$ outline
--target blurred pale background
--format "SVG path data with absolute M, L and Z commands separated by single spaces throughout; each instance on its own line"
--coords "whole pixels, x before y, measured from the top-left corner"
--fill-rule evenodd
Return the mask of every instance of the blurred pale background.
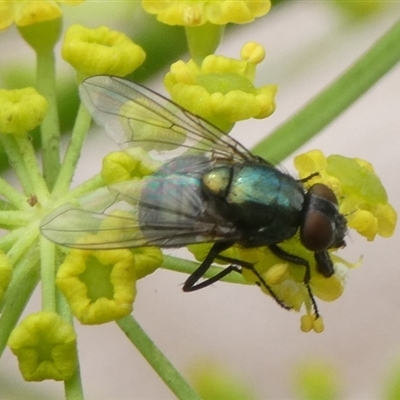
M 162 270 L 139 282 L 134 314 L 138 321 L 179 370 L 187 375 L 191 366 L 204 359 L 217 361 L 252 387 L 260 399 L 294 399 L 293 385 L 298 367 L 310 360 L 324 360 L 337 370 L 343 390 L 342 399 L 378 399 L 392 364 L 400 358 L 400 284 L 399 233 L 390 239 L 378 239 L 370 244 L 353 232 L 347 239 L 348 247 L 339 254 L 355 263 L 362 254 L 365 259 L 361 267 L 350 272 L 345 294 L 332 304 L 318 301 L 325 323 L 323 334 L 303 333 L 299 330 L 299 314 L 284 311 L 255 287 L 218 283 L 206 289 L 190 294 L 183 293 L 180 288 L 186 276 Z M 400 14 L 400 2 L 389 3 L 381 12 L 366 20 L 352 20 L 326 2 L 302 1 L 282 5 L 274 12 L 257 22 L 228 33 L 217 53 L 237 58 L 241 47 L 246 41 L 255 40 L 266 47 L 267 57 L 258 70 L 257 84 L 278 83 L 277 111 L 268 120 L 244 122 L 236 125 L 233 136 L 249 148 L 287 118 L 349 65 L 391 27 Z M 387 189 L 390 201 L 396 209 L 400 211 L 400 67 L 396 67 L 365 95 L 299 152 L 319 148 L 326 154 L 338 154 L 366 159 L 372 163 Z M 171 399 L 175 398 L 127 340 L 115 324 L 88 327 L 77 325 L 81 371 L 87 399 Z M 22 381 L 13 355 L 7 350 L 0 362 L 0 374 L 3 387 L 13 385 L 28 390 L 40 398 L 63 399 L 63 384 L 52 382 L 29 384 Z M 88 139 L 76 183 L 80 182 L 99 171 L 102 156 L 113 146 L 103 134 L 96 131 L 97 136 Z M 94 27 L 103 22 L 115 29 L 122 29 L 118 20 L 101 19 L 95 20 L 80 19 L 80 10 L 67 10 L 65 26 L 81 21 Z M 12 49 L 11 40 L 20 40 L 14 30 L 0 35 L 0 49 Z M 161 76 L 146 84 L 162 92 Z M 37 311 L 40 304 L 37 296 L 36 303 L 29 304 L 28 311 Z M 293 171 L 291 156 L 282 166 L 289 171 Z M 33 61 L 31 52 L 23 49 L 21 56 Z M 61 68 L 72 75 L 71 69 L 62 62 Z M 88 2 L 80 7 L 96 7 L 95 3 Z M 0 385 L 0 399 L 11 398 L 4 394 Z

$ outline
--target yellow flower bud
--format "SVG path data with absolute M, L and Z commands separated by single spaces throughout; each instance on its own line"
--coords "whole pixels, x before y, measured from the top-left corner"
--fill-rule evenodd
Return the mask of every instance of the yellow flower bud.
M 107 155 L 103 160 L 101 175 L 105 182 L 108 184 L 125 181 L 132 179 L 141 179 L 145 176 L 152 174 L 160 165 L 160 162 L 153 160 L 148 154 L 148 153 L 141 148 L 132 148 L 125 151 L 113 152 Z
M 250 63 L 258 64 L 262 62 L 264 60 L 265 56 L 266 55 L 265 50 L 262 46 L 255 42 L 248 42 L 248 43 L 244 45 L 240 53 L 242 60 L 246 61 Z
M 91 251 L 72 249 L 58 270 L 56 283 L 67 299 L 74 314 L 83 324 L 99 324 L 122 318 L 132 312 L 136 291 L 135 285 L 136 279 L 134 255 L 128 249 L 100 251 Z
M 324 330 L 324 326 L 323 319 L 320 317 L 316 319 L 315 318 L 314 316 L 307 314 L 308 315 L 303 315 L 300 320 L 301 320 L 301 325 L 300 329 L 304 332 L 307 333 L 313 330 L 317 333 L 322 333 Z
M 47 100 L 37 92 L 34 88 L 29 87 L 24 89 L 8 90 L 0 89 L 0 134 L 8 134 L 23 135 L 30 131 L 40 124 L 44 118 L 47 110 Z
M 37 313 L 28 315 L 12 332 L 9 338 L 8 343 L 13 353 L 18 357 L 19 367 L 25 380 L 30 381 L 41 381 L 45 379 L 51 379 L 59 381 L 69 379 L 75 371 L 77 364 L 76 341 L 76 335 L 74 331 L 73 326 L 66 321 L 56 313 L 43 311 Z
M 271 267 L 264 273 L 263 277 L 268 285 L 275 285 L 283 282 L 288 272 L 288 266 L 287 264 L 279 263 L 281 264 L 276 264 Z
M 160 267 L 163 261 L 163 254 L 158 247 L 140 247 L 136 248 L 132 248 L 131 251 L 135 257 L 135 268 L 137 279 L 141 279 L 150 274 Z
M 78 25 L 73 25 L 67 30 L 62 49 L 62 56 L 68 62 L 79 72 L 84 75 L 88 75 L 106 74 L 124 76 L 130 73 L 139 67 L 145 61 L 145 54 L 141 47 L 137 45 L 123 33 L 111 30 L 107 27 L 103 26 L 93 29 L 88 28 Z

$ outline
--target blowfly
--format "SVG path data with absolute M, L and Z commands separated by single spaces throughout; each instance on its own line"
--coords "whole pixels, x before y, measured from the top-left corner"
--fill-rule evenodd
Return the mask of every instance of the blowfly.
M 309 284 L 311 276 L 309 261 L 285 251 L 278 244 L 299 232 L 302 245 L 314 254 L 318 273 L 328 278 L 335 272 L 327 249 L 345 246 L 346 218 L 338 211 L 338 203 L 333 191 L 323 184 L 314 184 L 307 192 L 302 182 L 281 171 L 265 160 L 253 154 L 236 141 L 208 122 L 149 89 L 120 78 L 108 76 L 94 76 L 84 81 L 80 87 L 81 99 L 97 123 L 103 126 L 114 141 L 125 148 L 140 147 L 162 162 L 154 173 L 144 178 L 114 184 L 96 191 L 80 202 L 66 204 L 56 209 L 42 221 L 41 231 L 48 239 L 63 246 L 85 249 L 109 249 L 151 246 L 175 248 L 197 243 L 214 243 L 201 265 L 189 277 L 183 285 L 183 291 L 193 291 L 208 286 L 232 272 L 248 268 L 252 270 L 259 282 L 282 307 L 289 308 L 273 291 L 251 263 L 226 257 L 220 254 L 234 245 L 249 249 L 265 245 L 278 257 L 304 268 L 304 284 L 307 289 L 317 317 L 318 312 Z M 229 265 L 210 279 L 200 280 L 215 260 L 228 261 Z

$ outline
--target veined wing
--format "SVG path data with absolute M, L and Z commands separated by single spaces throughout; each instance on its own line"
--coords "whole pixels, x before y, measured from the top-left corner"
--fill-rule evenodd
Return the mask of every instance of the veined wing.
M 197 178 L 176 175 L 169 177 L 150 176 L 144 179 L 122 182 L 94 191 L 75 204 L 69 203 L 60 207 L 45 217 L 41 225 L 42 234 L 52 241 L 64 246 L 85 249 L 110 249 L 146 246 L 179 247 L 192 243 L 209 242 L 226 239 L 239 239 L 238 232 L 230 222 L 226 221 L 205 204 Z
M 210 158 L 231 160 L 233 162 L 259 160 L 240 144 L 217 128 L 200 117 L 194 115 L 180 106 L 155 92 L 138 84 L 117 77 L 105 76 L 94 76 L 87 79 L 80 85 L 80 95 L 83 102 L 97 123 L 103 126 L 110 137 L 118 144 L 123 147 L 130 147 L 137 146 L 149 151 L 153 151 L 167 159 L 184 154 L 188 149 L 204 153 L 208 153 Z

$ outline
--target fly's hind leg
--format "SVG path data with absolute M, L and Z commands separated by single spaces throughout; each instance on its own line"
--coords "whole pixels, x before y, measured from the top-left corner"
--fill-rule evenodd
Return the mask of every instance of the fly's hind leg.
M 233 271 L 237 271 L 238 269 L 235 265 L 231 265 L 227 267 L 218 273 L 214 276 L 199 283 L 198 282 L 203 276 L 211 266 L 212 262 L 217 258 L 219 258 L 219 253 L 227 249 L 234 244 L 230 242 L 216 242 L 214 244 L 206 257 L 199 267 L 191 274 L 185 282 L 183 286 L 183 291 L 189 292 L 201 289 L 206 287 L 212 284 L 221 279 Z

